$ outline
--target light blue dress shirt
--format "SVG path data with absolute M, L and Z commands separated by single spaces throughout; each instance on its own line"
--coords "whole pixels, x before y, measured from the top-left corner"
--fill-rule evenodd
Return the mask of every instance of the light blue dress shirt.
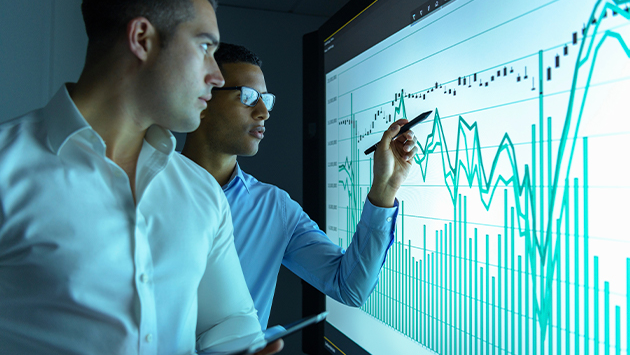
M 241 170 L 238 163 L 231 179 L 223 188 L 231 208 L 234 225 L 235 243 L 245 278 L 256 307 L 262 328 L 266 330 L 278 274 L 281 264 L 325 294 L 346 305 L 359 306 L 365 302 L 376 285 L 379 273 L 389 247 L 393 241 L 398 204 L 391 208 L 379 208 L 372 205 L 367 199 L 352 242 L 347 251 L 332 242 L 285 191 L 273 185 L 263 183 Z
M 150 127 L 145 136 L 137 165 L 135 202 L 125 172 L 105 155 L 105 142 L 84 120 L 64 86 L 44 108 L 0 124 L 0 354 L 192 354 L 196 347 L 223 350 L 222 343 L 236 339 L 263 338 L 253 304 L 243 277 L 234 245 L 229 207 L 219 185 L 205 170 L 179 154 L 174 154 L 175 140 L 169 131 L 157 126 Z

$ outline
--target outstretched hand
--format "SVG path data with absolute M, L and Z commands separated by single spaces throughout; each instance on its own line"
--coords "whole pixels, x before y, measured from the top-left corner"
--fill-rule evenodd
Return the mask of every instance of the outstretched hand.
M 411 130 L 407 131 L 396 139 L 392 141 L 392 139 L 399 131 L 402 126 L 409 121 L 405 119 L 401 119 L 393 123 L 383 135 L 375 152 L 373 172 L 374 179 L 368 197 L 371 203 L 379 207 L 393 207 L 396 193 L 408 176 L 412 166 L 414 156 L 418 150 L 416 143 L 417 139 Z

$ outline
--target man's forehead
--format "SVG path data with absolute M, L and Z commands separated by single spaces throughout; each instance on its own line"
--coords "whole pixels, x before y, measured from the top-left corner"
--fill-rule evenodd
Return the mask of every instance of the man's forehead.
M 251 86 L 262 86 L 260 89 L 266 88 L 266 85 L 263 73 L 260 67 L 256 65 L 244 62 L 240 62 L 236 63 L 226 63 L 222 64 L 222 73 L 226 82 L 226 86 L 242 85 Z

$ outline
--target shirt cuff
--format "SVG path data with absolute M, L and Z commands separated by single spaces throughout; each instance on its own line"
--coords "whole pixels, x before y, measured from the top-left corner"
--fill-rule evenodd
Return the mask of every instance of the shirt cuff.
M 366 199 L 362 213 L 361 219 L 370 229 L 386 231 L 393 233 L 395 227 L 399 204 L 397 199 L 395 199 L 393 207 L 389 208 L 378 207 L 374 205 L 366 197 Z

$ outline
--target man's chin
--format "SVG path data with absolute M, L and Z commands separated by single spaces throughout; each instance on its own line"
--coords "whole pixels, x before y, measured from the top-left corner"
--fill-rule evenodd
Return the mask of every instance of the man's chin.
M 188 118 L 184 120 L 177 122 L 178 124 L 173 127 L 169 128 L 172 132 L 183 133 L 189 133 L 194 131 L 198 129 L 199 128 L 201 119 L 199 115 L 194 118 Z

